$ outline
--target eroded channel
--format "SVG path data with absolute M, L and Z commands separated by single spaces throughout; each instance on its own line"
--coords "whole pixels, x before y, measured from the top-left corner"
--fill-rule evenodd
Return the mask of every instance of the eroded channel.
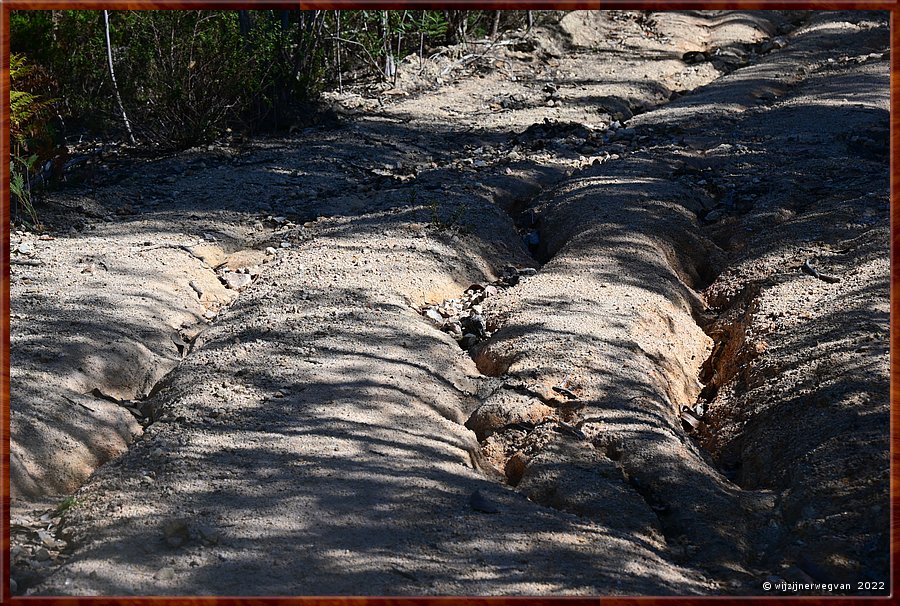
M 722 268 L 710 261 L 715 244 L 705 239 L 689 202 L 686 208 L 669 200 L 680 199 L 677 192 L 659 189 L 652 201 L 637 187 L 627 198 L 607 185 L 614 178 L 628 180 L 627 168 L 611 178 L 599 167 L 579 174 L 520 210 L 521 216 L 541 216 L 540 240 L 547 260 L 541 268 L 507 268 L 493 284 L 475 284 L 458 297 L 420 310 L 436 327 L 452 335 L 485 377 L 465 426 L 475 434 L 494 477 L 540 504 L 596 521 L 619 532 L 657 536 L 674 562 L 698 568 L 714 576 L 751 579 L 759 555 L 777 539 L 777 527 L 769 524 L 775 500 L 767 491 L 744 491 L 733 483 L 731 469 L 720 469 L 708 448 L 711 442 L 704 405 L 720 381 L 730 379 L 747 349 L 740 340 L 740 317 L 752 303 L 752 297 L 740 298 L 720 315 L 709 309 L 700 293 Z

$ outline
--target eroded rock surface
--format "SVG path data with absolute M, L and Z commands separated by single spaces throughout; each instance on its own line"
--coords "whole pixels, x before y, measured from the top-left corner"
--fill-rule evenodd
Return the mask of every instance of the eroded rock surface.
M 440 77 L 423 67 L 382 109 L 364 99 L 333 95 L 344 108 L 344 125 L 256 143 L 246 150 L 216 147 L 111 171 L 110 182 L 56 194 L 61 232 L 52 242 L 21 233 L 14 242 L 12 309 L 13 486 L 21 514 L 14 528 L 13 574 L 19 592 L 47 595 L 362 594 L 759 594 L 767 577 L 801 582 L 888 577 L 888 33 L 886 13 L 781 12 L 645 13 L 611 11 L 565 15 L 558 27 L 498 48 L 499 63 L 480 75 Z M 44 398 L 63 408 L 53 415 L 37 414 Z M 59 509 L 52 504 L 98 469 Z M 46 497 L 33 524 L 25 513 Z M 96 432 L 96 414 L 115 431 Z

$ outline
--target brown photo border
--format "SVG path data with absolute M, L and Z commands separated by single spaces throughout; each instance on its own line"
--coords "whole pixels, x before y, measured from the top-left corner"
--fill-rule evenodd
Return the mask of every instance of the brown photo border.
M 896 431 L 899 412 L 895 405 L 900 394 L 897 351 L 900 346 L 900 283 L 895 266 L 900 249 L 900 236 L 897 232 L 900 210 L 897 200 L 900 130 L 900 0 L 833 0 L 829 1 L 777 0 L 732 1 L 720 0 L 635 1 L 631 0 L 580 1 L 508 0 L 410 0 L 387 2 L 376 0 L 344 0 L 288 2 L 269 0 L 0 0 L 0 176 L 0 261 L 2 268 L 0 279 L 0 373 L 0 449 L 2 469 L 0 486 L 2 526 L 0 537 L 0 602 L 25 605 L 68 605 L 85 604 L 134 606 L 153 604 L 228 606 L 241 604 L 262 605 L 302 604 L 313 606 L 408 606 L 429 605 L 518 606 L 553 603 L 574 606 L 605 604 L 612 606 L 665 605 L 674 603 L 693 605 L 732 602 L 751 605 L 786 601 L 853 605 L 894 603 L 899 541 L 895 532 L 899 504 L 897 477 L 898 438 Z M 683 597 L 358 597 L 304 596 L 235 597 L 224 596 L 168 597 L 103 596 L 99 597 L 11 597 L 9 584 L 10 570 L 10 412 L 10 216 L 9 165 L 5 160 L 9 153 L 9 59 L 10 47 L 9 12 L 15 10 L 79 9 L 83 10 L 236 9 L 388 9 L 461 8 L 476 10 L 584 10 L 617 9 L 651 10 L 704 9 L 780 10 L 789 9 L 816 10 L 890 10 L 891 88 L 890 115 L 890 215 L 891 227 L 890 362 L 891 560 L 890 596 L 739 597 L 735 596 Z

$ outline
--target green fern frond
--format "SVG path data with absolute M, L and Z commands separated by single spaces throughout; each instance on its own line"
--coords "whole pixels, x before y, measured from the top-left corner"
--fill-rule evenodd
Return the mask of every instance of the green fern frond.
M 20 126 L 29 120 L 39 108 L 36 97 L 29 93 L 21 91 L 10 91 L 10 118 L 12 127 L 16 127 Z
M 21 54 L 10 54 L 10 77 L 12 81 L 14 81 L 26 75 L 31 72 L 32 68 L 31 66 L 27 64 L 25 57 Z
M 11 79 L 10 102 L 10 125 L 11 135 L 14 141 L 23 143 L 29 122 L 36 118 L 38 113 L 46 109 L 52 104 L 53 100 L 40 99 L 37 95 L 24 91 L 14 89 L 21 84 L 21 79 L 32 71 L 32 66 L 28 64 L 24 55 L 12 54 L 10 58 L 10 73 Z

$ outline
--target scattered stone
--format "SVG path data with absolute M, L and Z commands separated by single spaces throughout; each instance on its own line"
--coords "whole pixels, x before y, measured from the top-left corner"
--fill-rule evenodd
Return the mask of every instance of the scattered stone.
M 537 275 L 538 271 L 537 269 L 527 267 L 519 270 L 519 275 L 525 277 L 531 277 Z
M 425 312 L 425 316 L 437 323 L 442 324 L 444 321 L 444 317 L 434 308 L 428 308 Z
M 157 580 L 161 580 L 165 581 L 174 579 L 175 574 L 175 570 L 171 567 L 163 567 L 155 573 L 153 578 Z
M 705 62 L 709 60 L 709 56 L 708 53 L 700 51 L 690 51 L 681 56 L 684 63 L 691 65 Z
M 202 297 L 204 293 L 204 290 L 200 287 L 196 281 L 192 280 L 189 282 L 189 286 L 196 292 L 199 297 Z
M 724 214 L 722 210 L 713 210 L 706 214 L 704 219 L 709 222 L 716 222 L 723 218 Z
M 483 339 L 487 337 L 486 322 L 482 315 L 472 310 L 472 315 L 462 319 L 461 323 L 462 327 L 465 332 L 473 335 L 479 339 Z
M 787 40 L 783 37 L 779 36 L 772 39 L 763 43 L 760 48 L 760 53 L 764 54 L 776 49 L 781 49 L 787 47 Z
M 16 248 L 16 250 L 19 254 L 28 255 L 33 255 L 35 251 L 34 245 L 26 242 L 20 242 Z
M 699 429 L 702 423 L 700 419 L 690 410 L 683 410 L 681 414 L 681 418 L 684 430 L 690 433 Z
M 474 283 L 467 288 L 460 299 L 449 299 L 437 305 L 426 307 L 421 313 L 440 326 L 441 330 L 453 336 L 463 349 L 468 349 L 491 336 L 492 332 L 488 330 L 488 324 L 481 304 L 488 297 L 498 294 L 502 288 L 514 285 L 519 281 L 520 270 L 508 265 L 503 271 L 499 279 L 490 284 Z M 537 271 L 526 267 L 523 275 L 533 275 Z
M 469 502 L 471 508 L 475 511 L 491 514 L 499 513 L 500 509 L 497 504 L 496 504 L 483 495 L 480 490 L 475 490 L 470 497 Z
M 15 563 L 19 558 L 21 556 L 25 554 L 25 548 L 20 545 L 13 545 L 10 549 L 10 560 Z
M 281 242 L 280 244 L 280 248 L 285 249 L 292 247 L 290 242 Z
M 180 520 L 171 520 L 166 523 L 163 529 L 163 533 L 166 544 L 173 548 L 179 547 L 187 543 L 190 537 L 187 521 L 178 519 Z
M 520 280 L 519 274 L 514 270 L 513 273 L 505 274 L 497 283 L 505 287 L 509 287 L 514 286 L 518 284 Z
M 219 543 L 221 539 L 219 532 L 215 529 L 211 527 L 207 526 L 200 526 L 198 530 L 199 535 L 202 540 L 210 544 L 214 545 Z
M 57 540 L 49 532 L 42 530 L 38 530 L 38 536 L 44 546 L 49 549 L 58 549 Z
M 462 339 L 460 340 L 460 344 L 463 349 L 469 349 L 478 343 L 480 341 L 476 335 L 469 333 L 463 335 Z
M 227 287 L 233 290 L 240 290 L 249 285 L 253 281 L 250 275 L 243 273 L 226 272 L 222 277 L 224 282 Z
M 50 554 L 47 548 L 42 547 L 35 551 L 33 556 L 36 561 L 41 562 L 46 561 L 50 559 Z
M 277 252 L 275 248 L 273 247 L 267 247 L 265 250 L 266 255 L 270 256 L 274 256 Z

